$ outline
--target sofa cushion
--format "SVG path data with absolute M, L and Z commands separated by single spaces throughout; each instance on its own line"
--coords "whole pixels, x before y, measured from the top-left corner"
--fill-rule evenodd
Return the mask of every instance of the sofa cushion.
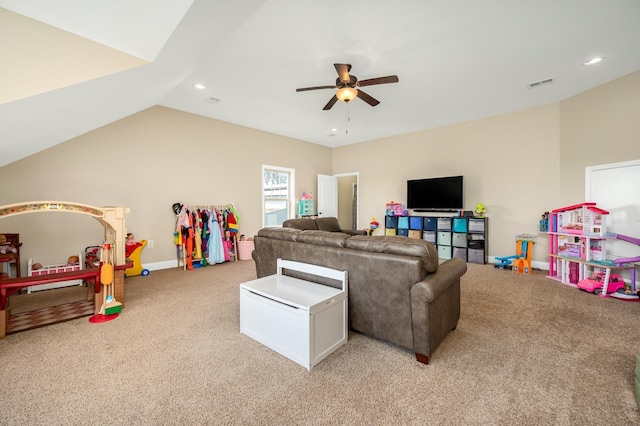
M 345 241 L 349 239 L 351 236 L 345 233 L 314 230 L 306 230 L 299 233 L 296 240 L 301 243 L 305 243 L 324 246 L 337 247 L 345 247 Z
M 283 222 L 282 226 L 286 228 L 293 228 L 301 230 L 317 230 L 318 228 L 316 224 L 316 220 L 309 218 L 299 218 L 295 219 L 288 219 Z
M 341 228 L 338 221 L 336 217 L 320 217 L 315 219 L 316 224 L 318 230 L 334 232 L 340 232 Z
M 272 239 L 288 241 L 297 241 L 298 236 L 302 231 L 298 229 L 290 228 L 286 228 L 273 227 L 269 228 L 264 228 L 258 231 L 258 236 Z
M 416 257 L 420 257 L 422 261 L 423 267 L 428 273 L 435 273 L 438 269 L 439 263 L 436 248 L 430 243 L 424 240 L 418 239 L 413 239 L 402 236 L 354 236 L 346 240 L 346 247 L 351 249 Z

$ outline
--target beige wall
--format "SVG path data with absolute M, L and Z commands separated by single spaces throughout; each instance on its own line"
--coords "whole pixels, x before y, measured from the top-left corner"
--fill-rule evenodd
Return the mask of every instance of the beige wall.
M 558 181 L 558 162 L 559 140 L 558 105 L 554 104 L 527 110 L 366 143 L 334 149 L 333 159 L 334 173 L 352 170 L 360 171 L 360 223 L 367 223 L 373 215 L 384 224 L 385 204 L 390 201 L 406 203 L 406 180 L 412 179 L 464 174 L 464 189 L 465 209 L 472 210 L 476 203 L 482 202 L 487 206 L 489 221 L 489 255 L 504 256 L 515 254 L 515 240 L 518 233 L 538 233 L 538 222 L 542 213 L 555 205 L 554 183 Z M 535 257 L 543 260 L 546 248 L 544 242 L 533 249 Z M 385 231 L 382 225 L 375 233 L 379 235 Z
M 560 152 L 561 199 L 566 200 L 564 206 L 584 201 L 584 171 L 585 167 L 640 159 L 640 71 L 639 71 L 561 102 L 560 115 L 560 134 L 562 142 Z
M 155 247 L 144 249 L 142 263 L 166 261 L 175 258 L 172 234 L 176 221 L 170 206 L 175 202 L 204 205 L 234 203 L 240 215 L 240 231 L 248 236 L 254 235 L 261 226 L 261 165 L 266 164 L 296 169 L 296 192 L 315 192 L 317 173 L 331 174 L 331 149 L 162 107 L 154 107 L 4 167 L 0 169 L 0 205 L 39 200 L 73 201 L 99 206 L 115 205 L 129 207 L 131 211 L 126 220 L 128 230 L 134 233 L 138 239 L 154 240 Z M 41 263 L 55 263 L 66 260 L 69 255 L 90 245 L 100 244 L 103 239 L 103 228 L 93 219 L 79 215 L 55 213 L 38 213 L 0 219 L 0 232 L 19 232 L 24 243 L 22 258 L 25 265 L 29 255 Z
M 340 148 L 331 149 L 160 107 L 154 107 L 0 169 L 0 204 L 39 200 L 65 200 L 97 205 L 121 205 L 132 208 L 127 220 L 128 228 L 140 238 L 153 239 L 156 247 L 143 252 L 143 263 L 165 261 L 174 259 L 172 203 L 177 201 L 199 204 L 235 202 L 241 216 L 241 232 L 252 236 L 260 227 L 260 165 L 265 164 L 296 168 L 297 196 L 304 191 L 316 193 L 316 175 L 359 172 L 360 208 L 359 216 L 360 226 L 365 228 L 373 215 L 383 225 L 385 204 L 391 200 L 405 203 L 406 179 L 461 174 L 465 176 L 465 208 L 470 209 L 480 201 L 487 206 L 489 221 L 489 256 L 514 255 L 516 233 L 532 233 L 538 235 L 533 259 L 545 263 L 548 239 L 538 232 L 538 221 L 544 211 L 584 200 L 584 167 L 640 159 L 640 119 L 640 71 L 561 102 L 506 114 Z M 87 246 L 102 242 L 102 228 L 93 220 L 75 215 L 34 214 L 0 220 L 0 232 L 21 232 L 25 243 L 23 259 L 31 255 L 41 262 L 56 262 Z
M 360 171 L 360 223 L 373 216 L 384 217 L 384 205 L 389 201 L 406 202 L 406 179 L 463 174 L 465 178 L 465 209 L 471 209 L 480 201 L 487 206 L 489 221 L 489 256 L 515 255 L 515 238 L 518 233 L 536 234 L 533 259 L 545 263 L 548 237 L 538 232 L 539 219 L 544 211 L 584 201 L 584 167 L 640 159 L 640 115 L 640 71 L 558 103 L 367 143 L 338 148 L 333 151 L 333 172 Z M 376 234 L 385 232 L 382 226 Z

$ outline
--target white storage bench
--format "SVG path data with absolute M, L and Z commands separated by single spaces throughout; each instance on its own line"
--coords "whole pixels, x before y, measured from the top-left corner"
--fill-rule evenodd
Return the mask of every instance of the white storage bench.
M 348 341 L 347 316 L 347 297 L 348 283 L 347 272 L 309 264 L 278 259 L 277 274 L 240 284 L 240 332 L 252 338 L 309 370 Z M 282 274 L 282 269 L 298 271 L 339 281 L 343 285 L 340 289 L 325 285 L 314 283 Z
M 33 260 L 31 257 L 28 262 L 28 277 L 58 273 L 82 270 L 83 260 L 82 254 L 78 252 L 78 257 L 79 261 L 78 264 L 70 265 L 65 264 L 44 266 L 38 270 L 33 270 Z M 54 288 L 58 288 L 70 286 L 83 286 L 83 280 L 79 279 L 71 280 L 45 284 L 36 285 L 27 287 L 27 293 L 29 294 L 35 291 L 45 290 Z

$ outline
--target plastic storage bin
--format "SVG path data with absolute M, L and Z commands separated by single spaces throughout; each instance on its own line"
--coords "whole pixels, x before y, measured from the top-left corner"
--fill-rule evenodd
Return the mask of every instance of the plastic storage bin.
M 254 240 L 247 240 L 245 241 L 237 241 L 238 248 L 238 252 L 239 260 L 252 260 L 252 253 L 254 249 Z

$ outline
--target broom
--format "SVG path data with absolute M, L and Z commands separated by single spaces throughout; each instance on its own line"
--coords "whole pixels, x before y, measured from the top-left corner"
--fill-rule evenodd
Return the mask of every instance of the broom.
M 122 304 L 116 301 L 113 292 L 114 267 L 111 259 L 110 244 L 105 244 L 102 249 L 101 253 L 103 260 L 100 273 L 101 275 L 101 281 L 104 286 L 104 296 L 103 307 L 101 310 L 106 315 L 113 315 L 121 312 L 122 308 Z

